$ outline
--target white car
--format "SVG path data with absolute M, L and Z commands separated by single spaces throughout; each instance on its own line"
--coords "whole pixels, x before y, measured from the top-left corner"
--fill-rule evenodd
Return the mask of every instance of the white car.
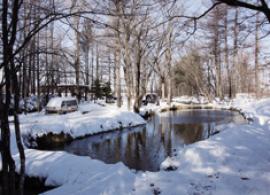
M 70 112 L 77 111 L 78 109 L 78 103 L 76 98 L 70 97 L 55 97 L 50 100 L 46 106 L 46 113 L 55 113 L 64 114 Z

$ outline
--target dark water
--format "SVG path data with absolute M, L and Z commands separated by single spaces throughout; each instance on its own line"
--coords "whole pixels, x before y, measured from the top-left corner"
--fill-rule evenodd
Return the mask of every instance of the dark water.
M 45 186 L 45 180 L 37 177 L 30 177 L 26 176 L 25 178 L 24 185 L 24 194 L 27 195 L 35 195 L 40 194 L 53 189 L 58 186 Z M 15 177 L 15 190 L 17 191 L 19 188 L 19 176 L 16 172 Z M 0 171 L 0 195 L 2 195 L 2 188 L 3 184 L 2 179 L 3 178 L 2 171 Z
M 176 149 L 185 145 L 193 143 L 200 140 L 208 138 L 214 131 L 215 126 L 218 124 L 223 124 L 231 122 L 238 123 L 243 123 L 244 121 L 243 117 L 238 113 L 229 111 L 211 110 L 189 110 L 187 111 L 179 111 L 162 113 L 153 117 L 148 121 L 147 125 L 123 130 L 91 136 L 80 140 L 76 140 L 64 147 L 65 151 L 76 154 L 76 155 L 89 156 L 92 158 L 101 160 L 109 164 L 121 161 L 130 168 L 138 170 L 158 171 L 161 163 L 164 161 L 167 156 L 173 156 Z

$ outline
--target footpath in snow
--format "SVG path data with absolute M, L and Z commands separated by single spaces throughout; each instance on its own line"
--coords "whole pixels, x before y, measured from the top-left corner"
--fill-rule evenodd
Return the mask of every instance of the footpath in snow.
M 176 156 L 172 158 L 167 158 L 160 167 L 165 168 L 169 166 L 173 166 L 177 169 L 173 171 L 147 172 L 140 172 L 136 173 L 121 163 L 111 165 L 86 157 L 77 156 L 63 152 L 51 152 L 26 149 L 26 175 L 45 178 L 46 185 L 54 185 L 61 186 L 45 193 L 46 194 L 111 194 L 202 194 L 269 194 L 270 188 L 270 99 L 255 102 L 243 101 L 235 102 L 234 106 L 253 118 L 253 123 L 242 125 L 229 125 L 220 133 L 207 139 L 188 146 L 183 149 L 179 149 Z M 82 118 L 74 119 L 66 118 L 64 123 L 69 125 L 60 127 L 74 127 L 80 130 L 85 124 L 81 123 Z M 22 126 L 33 125 L 32 131 L 35 128 L 38 132 L 42 125 L 34 125 L 32 123 L 35 117 L 28 119 L 22 117 Z M 96 113 L 93 120 L 102 121 L 95 127 L 100 127 L 100 124 L 106 123 Z M 14 149 L 14 155 L 18 164 L 19 160 L 18 155 Z M 108 114 L 108 118 L 111 116 L 118 116 L 118 114 Z M 63 121 L 59 121 L 59 126 L 63 125 Z M 37 121 L 43 121 L 42 117 Z M 122 115 L 129 118 L 126 114 Z M 91 120 L 90 114 L 88 119 Z M 13 138 L 12 142 L 15 143 Z

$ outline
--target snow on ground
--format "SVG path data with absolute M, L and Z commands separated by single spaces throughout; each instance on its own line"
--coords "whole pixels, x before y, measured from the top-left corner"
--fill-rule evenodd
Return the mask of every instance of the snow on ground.
M 169 108 L 179 107 L 179 108 L 183 109 L 185 108 L 190 109 L 197 106 L 205 107 L 222 108 L 230 108 L 231 103 L 229 104 L 225 103 L 227 102 L 222 102 L 222 104 L 219 103 L 221 103 L 220 101 L 216 102 L 211 102 L 211 103 L 203 97 L 202 97 L 180 96 L 182 97 L 177 97 L 173 98 L 170 106 L 169 107 L 167 101 L 161 100 L 159 105 L 150 103 L 146 105 L 143 105 L 140 109 L 140 114 L 143 116 L 153 113 L 158 113 L 162 111 L 162 110 L 166 110 Z
M 22 132 L 25 134 L 30 134 L 33 138 L 47 134 L 51 132 L 55 134 L 59 134 L 62 132 L 69 135 L 74 138 L 82 137 L 83 136 L 107 131 L 124 127 L 135 126 L 140 125 L 145 123 L 144 119 L 138 115 L 132 112 L 120 110 L 114 107 L 101 106 L 97 104 L 91 103 L 84 103 L 79 106 L 79 111 L 63 115 L 55 114 L 46 115 L 43 113 L 40 114 L 26 115 L 20 117 L 21 123 Z
M 136 173 L 126 167 L 121 162 L 113 165 L 107 165 L 100 161 L 91 159 L 87 157 L 76 156 L 65 152 L 50 152 L 26 149 L 26 174 L 30 176 L 38 176 L 46 179 L 46 185 L 59 185 L 61 186 L 44 194 L 124 194 L 177 194 L 269 194 L 270 188 L 270 99 L 265 99 L 257 102 L 249 100 L 245 101 L 241 100 L 236 100 L 231 104 L 255 119 L 253 123 L 242 125 L 228 125 L 226 129 L 220 133 L 206 140 L 201 141 L 178 150 L 177 156 L 166 159 L 161 166 L 163 169 L 172 166 L 178 169 L 173 171 L 147 172 L 142 172 Z M 80 119 L 76 119 L 69 124 L 80 125 Z M 107 117 L 112 116 L 106 112 L 101 109 L 100 113 Z M 27 120 L 22 117 L 22 121 L 26 124 L 32 120 Z M 59 122 L 72 120 L 65 115 L 66 118 Z M 18 154 L 13 150 L 17 161 L 18 163 Z M 41 121 L 46 120 L 41 116 Z M 79 115 L 79 113 L 74 113 L 74 115 Z M 99 115 L 95 113 L 95 118 Z M 88 116 L 90 121 L 92 117 Z M 14 136 L 12 142 L 14 145 Z
M 177 171 L 162 171 L 158 173 L 146 173 L 139 176 L 136 181 L 136 189 L 138 189 L 138 194 L 145 194 L 150 193 L 151 189 L 149 186 L 154 184 L 159 190 L 165 194 L 269 194 L 270 190 L 270 147 L 269 140 L 270 134 L 269 113 L 268 118 L 268 125 L 263 127 L 255 123 L 251 125 L 235 125 L 216 135 L 207 140 L 202 141 L 188 146 L 182 150 L 179 150 L 176 157 L 166 159 L 162 164 L 162 168 L 173 167 L 178 166 Z M 270 109 L 270 101 L 267 101 L 268 109 Z
M 270 135 L 270 99 L 253 103 L 241 100 L 237 103 L 237 107 L 248 113 L 253 115 L 254 121 L 252 124 L 240 125 L 231 125 L 224 131 L 206 140 L 190 145 L 179 151 L 176 157 L 168 158 L 162 163 L 161 168 L 165 169 L 169 167 L 178 167 L 176 171 L 161 171 L 158 173 L 152 173 L 148 172 L 142 174 L 136 178 L 136 190 L 138 194 L 146 194 L 155 191 L 159 191 L 165 194 L 269 194 L 270 190 L 270 145 L 269 141 Z
M 26 156 L 26 171 L 27 175 L 43 178 L 46 178 L 45 185 L 62 186 L 60 187 L 48 192 L 48 194 L 99 194 L 108 192 L 108 194 L 127 194 L 132 188 L 135 176 L 136 175 L 121 163 L 119 163 L 112 165 L 107 165 L 100 161 L 84 157 L 74 155 L 63 152 L 48 152 L 29 149 L 25 150 Z M 17 154 L 15 158 L 18 163 L 19 157 Z

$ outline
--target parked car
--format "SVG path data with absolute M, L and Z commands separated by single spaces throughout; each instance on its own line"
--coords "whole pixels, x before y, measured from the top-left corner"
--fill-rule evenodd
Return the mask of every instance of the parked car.
M 55 97 L 51 99 L 50 100 L 46 106 L 46 113 L 55 113 L 64 114 L 70 112 L 77 111 L 78 109 L 78 103 L 76 98 L 70 97 Z
M 115 103 L 115 102 L 117 98 L 111 95 L 107 95 L 109 96 L 106 96 L 106 101 L 105 99 L 106 103 Z
M 146 105 L 149 103 L 158 104 L 159 104 L 159 98 L 157 94 L 155 93 L 149 93 L 145 95 L 142 101 L 143 104 Z

